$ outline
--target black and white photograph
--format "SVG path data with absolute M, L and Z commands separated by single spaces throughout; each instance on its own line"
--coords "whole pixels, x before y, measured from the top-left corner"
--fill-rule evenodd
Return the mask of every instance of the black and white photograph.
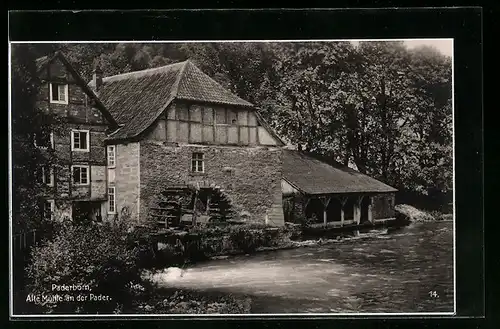
M 16 42 L 9 43 L 11 194 L 10 235 L 12 313 L 18 316 L 105 316 L 330 315 L 382 314 L 451 315 L 456 313 L 455 275 L 453 38 L 410 39 L 110 41 Z

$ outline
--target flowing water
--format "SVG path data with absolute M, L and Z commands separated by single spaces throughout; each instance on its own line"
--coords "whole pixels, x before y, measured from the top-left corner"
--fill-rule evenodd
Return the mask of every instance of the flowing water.
M 430 222 L 426 223 L 416 223 L 392 232 L 385 230 L 375 231 L 329 244 L 241 256 L 201 263 L 183 270 L 172 268 L 154 277 L 161 286 L 208 291 L 219 291 L 250 296 L 252 300 L 252 313 L 345 313 L 360 312 L 364 313 L 435 312 L 453 312 L 453 222 Z

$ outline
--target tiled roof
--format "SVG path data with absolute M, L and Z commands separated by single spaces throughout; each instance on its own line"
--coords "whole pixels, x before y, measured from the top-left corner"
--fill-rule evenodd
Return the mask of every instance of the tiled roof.
M 203 72 L 188 60 L 186 61 L 152 69 L 127 73 L 104 78 L 102 86 L 98 89 L 98 96 L 112 114 L 116 121 L 122 125 L 120 129 L 110 136 L 110 139 L 124 139 L 136 137 L 151 125 L 174 99 L 181 99 L 221 104 L 252 107 L 253 105 L 233 94 Z M 92 82 L 88 85 L 93 87 Z
M 44 67 L 50 60 L 51 59 L 47 56 L 42 56 L 44 57 L 37 58 L 35 62 L 36 62 L 37 71 L 38 71 Z
M 294 150 L 283 150 L 283 178 L 289 183 L 300 191 L 307 194 L 324 194 L 347 193 L 371 193 L 396 192 L 396 189 L 377 180 L 355 170 L 330 161 L 324 161 L 317 157 L 306 153 Z

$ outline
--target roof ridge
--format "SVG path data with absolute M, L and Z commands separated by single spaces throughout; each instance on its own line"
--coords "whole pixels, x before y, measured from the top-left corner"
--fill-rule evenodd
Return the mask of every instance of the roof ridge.
M 198 71 L 198 73 L 205 77 L 223 90 L 224 90 L 232 96 L 244 102 L 244 103 L 248 103 L 248 106 L 254 107 L 254 104 L 253 104 L 239 96 L 228 88 L 224 86 L 209 75 L 206 73 L 191 61 L 191 60 L 187 59 L 185 67 L 189 64 L 191 65 L 194 70 Z M 190 98 L 186 98 L 180 97 L 182 99 L 188 99 Z M 185 70 L 185 68 L 183 68 L 183 73 Z
M 184 75 L 186 68 L 186 67 L 188 64 L 192 64 L 189 60 L 185 60 L 187 61 L 181 62 L 183 64 L 178 73 L 175 81 L 171 88 L 171 93 L 174 98 L 177 97 L 178 94 L 180 81 L 181 81 Z
M 145 70 L 134 71 L 123 73 L 118 74 L 106 77 L 103 78 L 103 82 L 109 82 L 118 81 L 132 77 L 137 76 L 135 77 L 140 77 L 144 75 L 154 74 L 157 71 L 161 71 L 166 69 L 167 68 L 171 68 L 175 66 L 185 65 L 188 60 L 183 61 L 164 65 L 159 67 L 144 69 Z

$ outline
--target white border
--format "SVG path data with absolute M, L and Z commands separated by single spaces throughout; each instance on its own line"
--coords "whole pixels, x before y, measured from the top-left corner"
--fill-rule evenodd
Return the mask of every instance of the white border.
M 369 41 L 429 41 L 443 40 L 453 41 L 453 38 L 396 38 L 364 39 L 359 39 L 257 39 L 235 40 L 175 40 L 114 40 L 106 41 L 108 40 L 92 41 L 10 41 L 10 44 L 56 44 L 60 43 L 75 44 L 82 44 L 97 43 L 101 44 L 122 43 L 202 43 L 261 43 L 270 42 L 274 43 L 289 42 L 343 42 L 350 41 L 352 42 Z
M 455 158 L 455 96 L 455 91 L 454 84 L 455 80 L 454 73 L 454 39 L 451 39 L 452 45 L 452 54 L 451 58 L 452 66 L 452 145 L 452 152 L 453 160 L 452 164 L 453 174 L 453 271 L 454 293 L 454 312 L 455 316 L 457 311 L 456 306 L 456 250 L 456 194 L 456 188 L 455 165 L 456 167 Z
M 299 317 L 313 319 L 333 317 L 382 317 L 387 316 L 397 318 L 415 317 L 419 318 L 428 316 L 435 317 L 456 315 L 456 239 L 455 168 L 455 133 L 454 108 L 455 104 L 454 97 L 454 53 L 451 57 L 452 63 L 452 118 L 453 132 L 452 136 L 453 144 L 453 263 L 454 295 L 454 308 L 453 312 L 384 313 L 286 313 L 264 314 L 126 314 L 78 315 L 74 314 L 62 315 L 50 315 L 46 314 L 36 315 L 13 315 L 13 289 L 12 270 L 13 266 L 12 243 L 12 155 L 10 151 L 8 156 L 9 164 L 9 248 L 10 273 L 9 317 L 18 319 L 27 318 L 89 318 L 159 318 L 163 317 L 168 318 L 224 318 L 228 319 L 244 317 L 253 318 L 264 318 L 283 317 L 292 318 Z M 8 50 L 9 60 L 8 84 L 9 88 L 8 102 L 9 108 L 8 114 L 9 122 L 9 136 L 8 147 L 12 151 L 11 119 L 11 44 L 41 44 L 60 43 L 77 44 L 98 43 L 102 44 L 119 43 L 233 43 L 237 42 L 246 43 L 254 43 L 271 42 L 275 43 L 286 42 L 330 42 L 349 41 L 353 42 L 366 41 L 403 41 L 410 40 L 414 41 L 439 40 L 445 40 L 452 41 L 453 52 L 454 46 L 453 38 L 387 38 L 385 39 L 300 39 L 254 40 L 146 40 L 80 41 L 10 41 Z

